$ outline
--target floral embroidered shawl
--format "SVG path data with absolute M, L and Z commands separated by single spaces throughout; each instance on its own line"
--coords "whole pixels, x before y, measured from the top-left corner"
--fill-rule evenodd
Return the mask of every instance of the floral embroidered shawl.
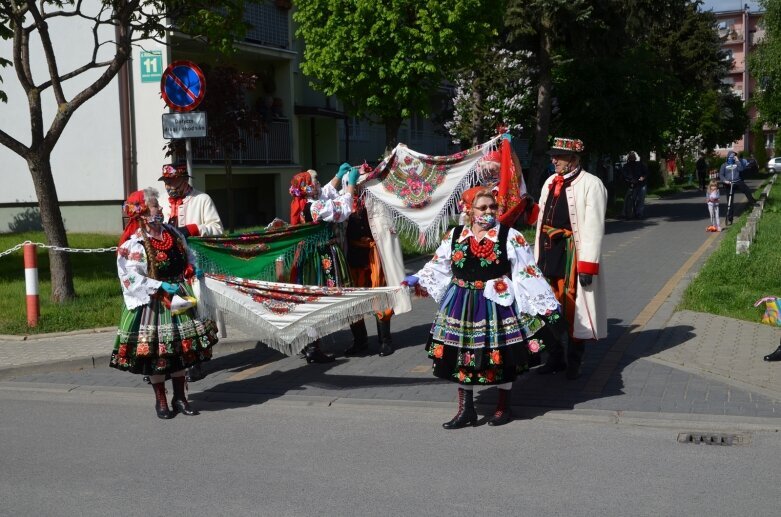
M 276 268 L 280 267 L 285 271 L 289 271 L 298 250 L 299 255 L 314 251 L 318 247 L 328 242 L 331 237 L 330 225 L 322 224 L 303 224 L 267 229 L 255 232 L 212 237 L 193 237 L 188 239 L 188 244 L 197 256 L 199 267 L 205 272 L 255 279 L 273 281 L 277 276 Z M 281 259 L 281 264 L 277 264 L 277 259 Z
M 206 312 L 224 310 L 236 316 L 237 322 L 250 336 L 287 355 L 297 354 L 309 343 L 346 327 L 362 315 L 381 312 L 393 306 L 396 296 L 408 296 L 403 287 L 392 287 L 365 289 L 311 286 L 261 281 L 211 274 L 199 281 L 199 310 Z
M 447 229 L 451 218 L 457 215 L 460 196 L 465 190 L 481 181 L 483 174 L 478 164 L 485 154 L 498 149 L 501 135 L 483 144 L 449 156 L 432 156 L 413 151 L 401 143 L 378 165 L 365 185 L 364 194 L 385 205 L 393 216 L 396 228 L 403 232 L 416 235 L 421 246 L 438 243 L 440 237 Z

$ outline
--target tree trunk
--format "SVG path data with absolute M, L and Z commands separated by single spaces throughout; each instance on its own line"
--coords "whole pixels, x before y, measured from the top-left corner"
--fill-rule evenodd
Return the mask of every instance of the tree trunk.
M 551 24 L 549 15 L 543 12 L 539 36 L 539 48 L 538 57 L 540 70 L 537 105 L 536 112 L 536 123 L 529 179 L 529 191 L 535 198 L 539 198 L 539 194 L 544 180 L 544 174 L 550 161 L 547 154 L 551 115 L 552 99 L 552 70 L 553 66 L 551 57 L 552 47 Z
M 398 143 L 398 133 L 403 119 L 399 116 L 397 117 L 391 117 L 383 118 L 383 123 L 385 127 L 385 136 L 386 140 L 385 155 L 386 156 L 395 148 Z
M 49 245 L 61 247 L 68 247 L 68 242 L 51 168 L 50 157 L 46 156 L 29 156 L 27 160 L 29 169 L 31 173 L 38 200 L 42 225 Z M 49 250 L 51 284 L 52 288 L 51 299 L 55 304 L 73 300 L 75 296 L 71 264 L 67 252 Z
M 224 164 L 226 176 L 226 189 L 228 209 L 228 225 L 229 233 L 233 233 L 235 230 L 235 204 L 232 177 L 232 150 L 225 147 L 223 147 Z

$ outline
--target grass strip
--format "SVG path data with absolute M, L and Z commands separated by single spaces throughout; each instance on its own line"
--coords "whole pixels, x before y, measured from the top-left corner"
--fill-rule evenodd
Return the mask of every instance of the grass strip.
M 22 249 L 0 258 L 0 334 L 20 335 L 66 331 L 113 326 L 117 324 L 122 304 L 121 290 L 116 271 L 116 256 L 114 252 L 96 253 L 70 253 L 77 299 L 65 304 L 55 304 L 50 301 L 51 287 L 48 251 L 38 247 L 38 261 L 40 312 L 39 325 L 33 328 L 28 327 L 26 313 L 26 296 L 23 254 Z M 70 247 L 91 249 L 115 246 L 119 236 L 98 234 L 74 233 L 68 235 Z M 0 234 L 0 253 L 24 241 L 47 242 L 42 231 L 10 234 Z
M 700 271 L 687 288 L 677 310 L 688 310 L 719 315 L 747 321 L 759 322 L 764 306 L 758 308 L 752 307 L 755 301 L 767 295 L 781 296 L 781 247 L 778 242 L 781 231 L 781 183 L 777 182 L 772 188 L 762 216 L 759 221 L 757 234 L 749 249 L 749 254 L 736 255 L 736 239 L 740 229 L 744 226 L 748 212 L 744 213 L 727 231 L 718 248 L 708 259 Z M 754 194 L 757 198 L 761 192 L 757 190 Z

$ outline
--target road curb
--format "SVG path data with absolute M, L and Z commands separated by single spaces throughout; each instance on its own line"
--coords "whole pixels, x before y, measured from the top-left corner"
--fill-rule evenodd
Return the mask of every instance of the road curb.
M 634 427 L 649 427 L 676 430 L 680 432 L 705 431 L 722 431 L 781 432 L 781 415 L 777 418 L 703 414 L 630 411 L 590 409 L 563 409 L 538 406 L 512 406 L 515 421 L 551 420 L 564 422 L 601 424 Z M 454 402 L 420 401 L 380 399 L 367 399 L 325 396 L 286 394 L 278 395 L 272 394 L 246 393 L 192 390 L 190 394 L 191 401 L 208 410 L 216 410 L 263 405 L 307 407 L 372 409 L 441 411 L 446 417 L 456 408 Z M 111 394 L 121 393 L 130 397 L 137 397 L 140 403 L 147 404 L 149 397 L 148 387 L 141 388 L 86 386 L 67 384 L 12 382 L 0 382 L 0 393 L 21 392 L 55 394 L 62 396 L 75 396 Z M 478 405 L 481 415 L 489 415 L 493 409 L 493 405 Z
M 7 367 L 0 367 L 0 381 L 7 380 L 17 377 L 42 373 L 68 372 L 103 367 L 107 367 L 111 356 L 111 348 L 107 346 L 107 352 L 91 356 L 69 359 L 45 361 Z M 253 349 L 259 346 L 264 346 L 257 340 L 245 340 L 236 342 L 220 343 L 214 348 L 214 357 L 218 358 L 224 355 Z
M 117 326 L 107 327 L 89 329 L 85 329 L 63 332 L 46 333 L 22 335 L 8 335 L 0 334 L 0 341 L 23 341 L 42 340 L 61 337 L 90 334 L 116 332 Z

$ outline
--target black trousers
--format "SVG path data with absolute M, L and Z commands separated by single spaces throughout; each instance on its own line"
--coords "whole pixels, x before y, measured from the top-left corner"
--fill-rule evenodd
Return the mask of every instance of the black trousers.
M 733 191 L 733 196 L 732 203 L 728 203 L 728 210 L 726 216 L 726 220 L 732 221 L 734 216 L 734 208 L 735 204 L 734 195 L 737 191 L 745 195 L 748 201 L 748 202 L 752 204 L 756 202 L 749 187 L 748 187 L 743 180 L 732 183 L 732 187 Z M 727 196 L 729 196 L 729 185 L 725 185 Z

